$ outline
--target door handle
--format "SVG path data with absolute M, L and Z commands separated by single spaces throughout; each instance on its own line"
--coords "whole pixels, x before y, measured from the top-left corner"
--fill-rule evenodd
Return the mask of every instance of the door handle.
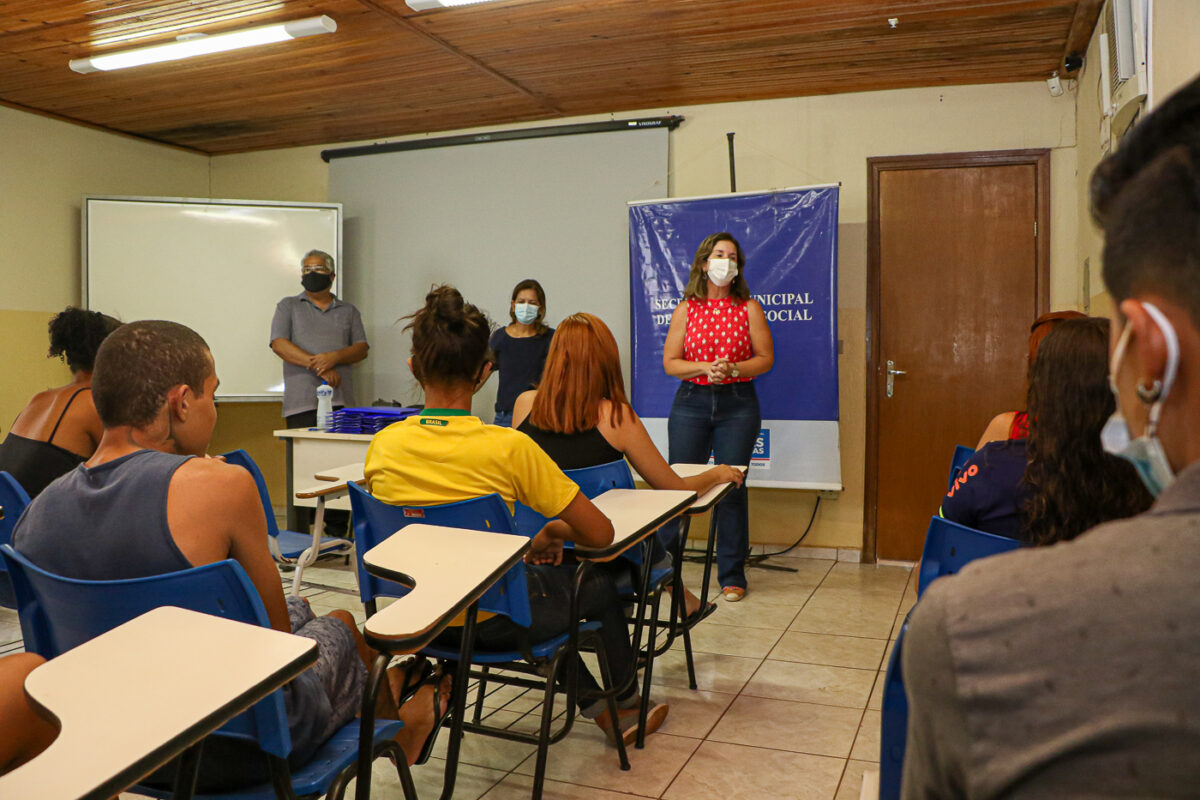
M 887 360 L 886 365 L 886 397 L 891 398 L 894 392 L 894 376 L 907 374 L 905 370 L 896 369 L 893 360 Z

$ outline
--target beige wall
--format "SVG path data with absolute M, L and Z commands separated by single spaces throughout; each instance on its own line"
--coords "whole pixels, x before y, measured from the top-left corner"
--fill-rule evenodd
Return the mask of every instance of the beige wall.
M 1152 102 L 1160 103 L 1172 93 L 1195 78 L 1200 71 L 1200 3 L 1195 0 L 1154 0 L 1152 25 L 1153 49 L 1151 61 Z
M 1051 98 L 1043 82 L 908 90 L 633 111 L 621 115 L 679 113 L 687 120 L 671 137 L 669 190 L 662 195 L 686 196 L 727 190 L 726 131 L 736 131 L 738 189 L 750 191 L 841 180 L 839 327 L 845 350 L 840 360 L 841 444 L 845 490 L 836 501 L 825 503 L 806 545 L 858 549 L 862 538 L 863 455 L 865 447 L 866 159 L 874 156 L 995 149 L 1052 148 L 1052 303 L 1055 308 L 1079 306 L 1079 197 L 1075 95 Z M 35 239 L 53 239 L 61 266 L 47 271 L 36 308 L 53 309 L 77 298 L 78 197 L 85 193 L 180 195 L 318 201 L 327 199 L 327 170 L 317 147 L 269 151 L 207 159 L 0 109 L 0 122 L 17 126 L 21 145 L 10 145 L 6 131 L 0 154 L 22 153 L 17 184 L 4 197 L 36 195 L 46 169 L 51 183 L 62 187 L 38 213 L 28 212 L 25 224 L 43 229 L 21 242 L 23 254 L 40 249 Z M 223 405 L 213 451 L 244 445 L 262 463 L 277 502 L 282 501 L 282 449 L 269 435 L 279 418 L 277 404 Z M 751 539 L 760 543 L 791 543 L 807 520 L 812 493 L 762 490 L 755 492 Z M 0 390 L 0 405 L 9 392 L 23 401 L 36 386 Z M 24 148 L 63 156 L 28 160 Z M 99 163 L 71 154 L 91 150 Z
M 1043 82 L 893 91 L 621 112 L 622 116 L 679 113 L 687 119 L 671 136 L 669 196 L 688 196 L 728 191 L 727 130 L 736 132 L 738 190 L 745 191 L 841 181 L 839 312 L 844 351 L 840 359 L 841 445 L 845 490 L 836 501 L 825 503 L 806 545 L 858 549 L 862 540 L 863 498 L 863 458 L 865 450 L 866 159 L 874 156 L 978 150 L 1052 148 L 1051 296 L 1053 308 L 1078 307 L 1082 301 L 1076 255 L 1078 232 L 1074 96 L 1052 98 Z M 264 180 L 282 189 L 312 189 L 314 195 L 295 199 L 320 200 L 325 184 L 317 147 L 213 158 L 213 185 L 219 194 L 223 174 L 240 187 L 255 188 Z M 757 543 L 790 543 L 798 536 L 811 508 L 812 493 L 774 490 L 754 490 L 751 538 Z M 608 117 L 594 116 L 561 121 L 574 122 Z
M 143 195 L 207 195 L 209 158 L 0 107 L 0 238 L 5 250 L 0 266 L 0 341 L 5 342 L 5 379 L 0 382 L 0 435 L 6 433 L 16 415 L 35 392 L 68 382 L 70 375 L 61 362 L 45 358 L 48 347 L 47 323 L 63 306 L 80 303 L 80 207 L 84 194 Z

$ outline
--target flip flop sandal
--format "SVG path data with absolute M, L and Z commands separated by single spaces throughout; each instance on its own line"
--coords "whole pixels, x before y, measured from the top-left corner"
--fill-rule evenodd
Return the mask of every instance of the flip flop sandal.
M 433 692 L 434 721 L 433 726 L 423 745 L 419 755 L 414 765 L 421 765 L 426 763 L 432 754 L 438 734 L 450 713 L 451 703 L 448 699 L 443 711 L 441 699 L 441 685 L 445 675 L 439 671 L 432 673 L 428 678 L 423 678 L 419 688 L 427 682 L 432 686 Z
M 717 609 L 716 603 L 710 601 L 682 619 L 682 624 L 687 627 L 692 627 L 701 621 L 712 615 Z

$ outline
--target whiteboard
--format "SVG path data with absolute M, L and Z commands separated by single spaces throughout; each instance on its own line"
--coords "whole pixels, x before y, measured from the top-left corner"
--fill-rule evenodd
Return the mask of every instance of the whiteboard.
M 220 381 L 218 399 L 276 401 L 282 397 L 282 363 L 269 347 L 271 322 L 276 303 L 284 296 L 300 293 L 300 261 L 308 250 L 319 249 L 334 255 L 338 268 L 333 290 L 341 296 L 344 275 L 341 260 L 341 204 L 324 204 L 173 198 L 88 196 L 83 199 L 82 282 L 84 306 L 128 322 L 143 319 L 169 319 L 194 329 L 210 344 Z

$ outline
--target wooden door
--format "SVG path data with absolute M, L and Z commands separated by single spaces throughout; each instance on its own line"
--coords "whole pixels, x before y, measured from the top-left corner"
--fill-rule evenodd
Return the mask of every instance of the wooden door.
M 992 415 L 1024 407 L 1027 340 L 1030 324 L 1048 305 L 1048 151 L 1019 152 L 869 159 L 868 372 L 868 436 L 865 555 L 886 559 L 919 560 L 929 519 L 939 509 L 955 444 L 974 446 Z M 888 361 L 905 374 L 894 374 L 892 397 L 887 394 Z

